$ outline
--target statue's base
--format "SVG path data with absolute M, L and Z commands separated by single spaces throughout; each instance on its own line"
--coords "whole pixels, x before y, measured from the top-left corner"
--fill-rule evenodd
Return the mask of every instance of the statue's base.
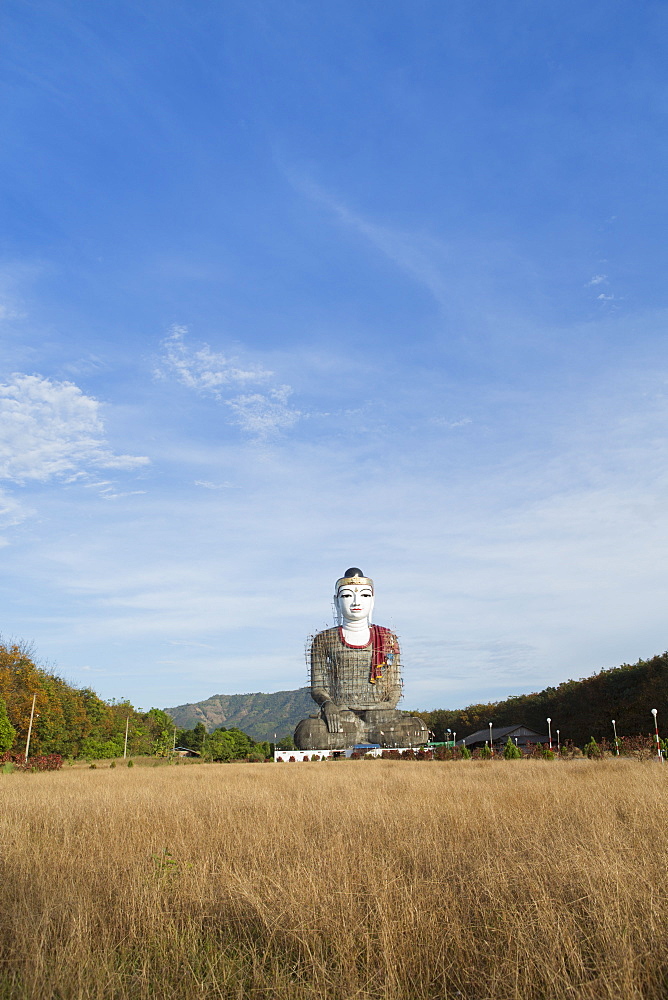
M 319 716 L 299 721 L 293 739 L 298 750 L 315 750 L 319 749 L 340 750 L 362 743 L 371 743 L 387 749 L 412 747 L 426 743 L 430 737 L 427 728 L 422 720 L 395 710 L 381 710 L 357 711 L 345 710 L 338 713 L 342 732 L 338 733 L 330 733 L 323 718 Z

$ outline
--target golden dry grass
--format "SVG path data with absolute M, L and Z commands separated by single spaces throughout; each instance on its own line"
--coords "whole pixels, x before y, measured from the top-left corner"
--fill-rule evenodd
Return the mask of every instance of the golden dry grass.
M 666 943 L 668 765 L 612 761 L 426 763 L 371 761 L 278 765 L 224 765 L 0 775 L 0 997 L 37 999 L 248 998 L 263 1000 L 525 1000 L 663 1000 L 668 994 L 668 959 Z

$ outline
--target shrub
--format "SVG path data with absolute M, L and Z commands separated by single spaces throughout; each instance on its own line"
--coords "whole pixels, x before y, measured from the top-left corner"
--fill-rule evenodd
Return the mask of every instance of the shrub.
M 503 750 L 503 755 L 505 759 L 518 759 L 522 757 L 522 752 L 518 746 L 514 743 L 509 736 Z
M 13 753 L 6 752 L 0 756 L 0 764 L 5 765 L 11 765 L 11 770 L 27 771 L 51 771 L 61 769 L 63 764 L 63 758 L 60 754 L 39 755 L 31 757 L 26 761 L 25 755 L 21 753 Z
M 602 753 L 601 749 L 592 735 L 589 742 L 584 746 L 583 751 L 589 759 L 602 759 Z
M 464 745 L 461 749 L 461 760 L 470 760 L 472 755 L 470 750 Z

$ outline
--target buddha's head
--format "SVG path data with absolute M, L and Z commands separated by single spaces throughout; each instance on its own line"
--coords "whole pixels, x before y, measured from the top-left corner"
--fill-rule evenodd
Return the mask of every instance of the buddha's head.
M 358 623 L 370 621 L 374 603 L 374 595 L 373 580 L 365 577 L 360 569 L 356 567 L 348 568 L 341 579 L 337 580 L 334 598 L 340 619 L 344 623 Z

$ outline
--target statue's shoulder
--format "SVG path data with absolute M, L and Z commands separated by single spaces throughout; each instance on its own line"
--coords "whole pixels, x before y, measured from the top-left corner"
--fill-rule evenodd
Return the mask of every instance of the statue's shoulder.
M 313 646 L 326 646 L 339 639 L 339 631 L 338 627 L 331 627 L 316 634 L 313 639 Z
M 391 652 L 398 653 L 400 649 L 398 637 L 392 630 L 384 626 L 377 625 L 373 624 L 372 628 L 375 629 L 382 646 L 386 651 Z

